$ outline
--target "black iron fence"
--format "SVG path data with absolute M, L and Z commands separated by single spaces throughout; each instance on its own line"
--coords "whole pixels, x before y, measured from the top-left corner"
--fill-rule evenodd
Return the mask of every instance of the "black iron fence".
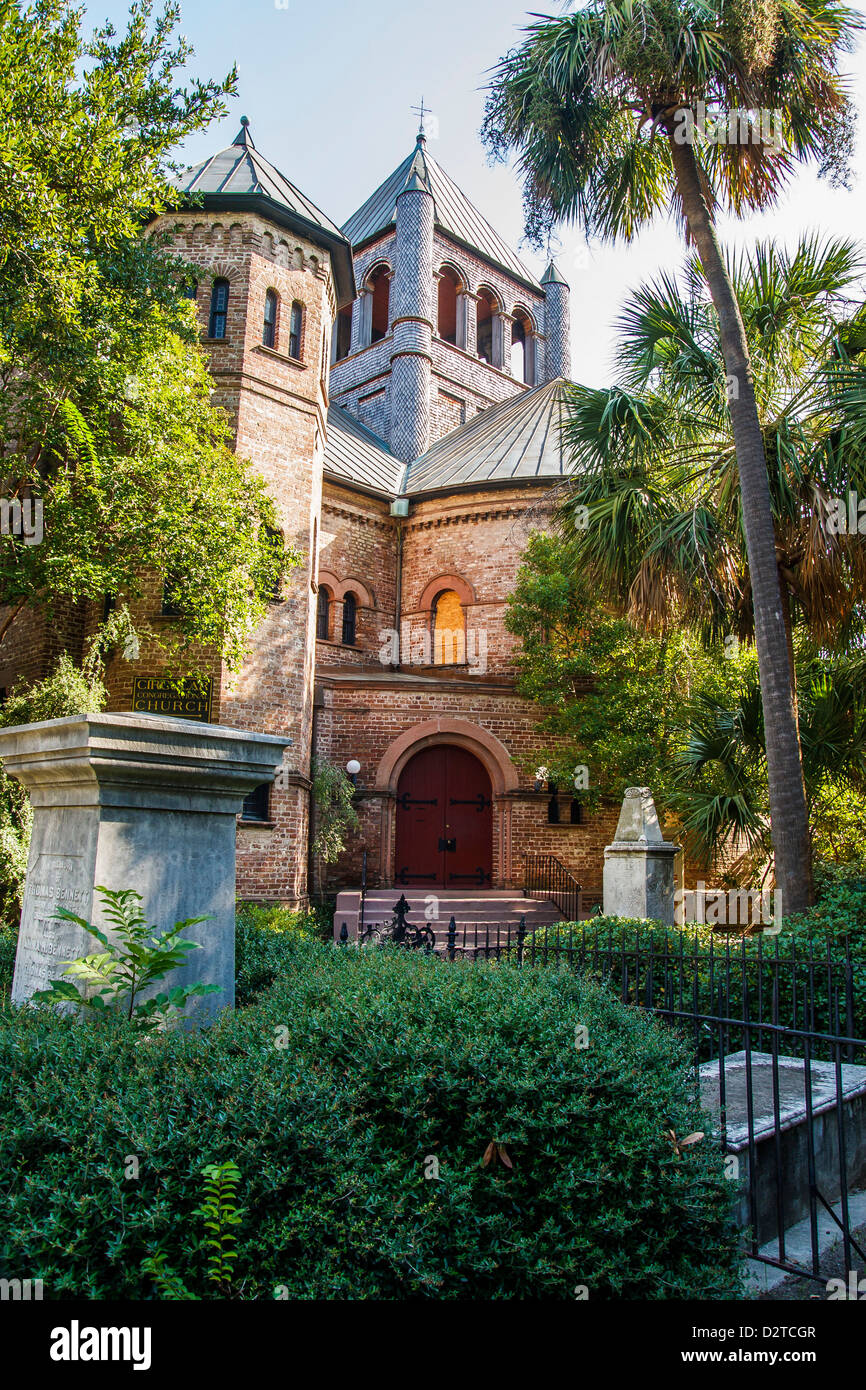
M 576 921 L 528 932 L 523 917 L 514 924 L 411 921 L 409 904 L 401 896 L 391 925 L 361 930 L 360 943 L 389 942 L 434 953 L 449 961 L 508 960 L 521 967 L 552 965 L 588 974 L 615 992 L 624 1003 L 650 1011 L 679 1032 L 691 1047 L 697 1089 L 714 1125 L 702 1141 L 719 1145 L 732 1180 L 739 1184 L 739 1216 L 749 1255 L 760 1263 L 826 1283 L 825 1252 L 835 1234 L 846 1270 L 866 1272 L 866 1253 L 856 1227 L 866 1224 L 866 965 L 853 958 L 846 942 L 804 940 L 785 935 L 724 938 L 689 930 L 614 930 Z

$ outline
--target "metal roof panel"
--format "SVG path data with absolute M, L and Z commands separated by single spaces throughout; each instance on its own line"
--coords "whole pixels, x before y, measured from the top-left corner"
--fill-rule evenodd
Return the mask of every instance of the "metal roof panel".
M 396 201 L 410 177 L 419 154 L 423 160 L 427 178 L 435 203 L 435 221 L 440 230 L 466 245 L 486 259 L 541 292 L 541 287 L 536 278 L 426 149 L 419 146 L 397 168 L 343 226 L 342 231 L 356 248 L 389 230 L 396 220 Z

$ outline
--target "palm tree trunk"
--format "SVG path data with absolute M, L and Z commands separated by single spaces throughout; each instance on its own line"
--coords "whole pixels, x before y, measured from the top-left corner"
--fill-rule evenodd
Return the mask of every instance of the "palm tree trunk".
M 677 184 L 688 226 L 698 253 L 720 323 L 723 358 L 730 385 L 729 398 L 740 483 L 745 540 L 752 584 L 756 640 L 764 715 L 770 808 L 777 891 L 781 892 L 784 914 L 801 912 L 811 903 L 810 836 L 792 677 L 778 571 L 767 467 L 744 325 L 702 186 L 693 146 L 676 141 L 672 123 L 668 135 Z

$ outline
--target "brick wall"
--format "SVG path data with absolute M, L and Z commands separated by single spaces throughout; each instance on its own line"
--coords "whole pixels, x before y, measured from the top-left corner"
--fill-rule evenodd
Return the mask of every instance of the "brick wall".
M 486 640 L 488 672 L 500 675 L 513 675 L 515 640 L 505 627 L 506 598 L 513 588 L 530 526 L 544 524 L 544 488 L 508 487 L 413 501 L 411 515 L 406 524 L 403 567 L 403 620 L 417 629 L 429 624 L 430 610 L 421 606 L 425 590 L 439 576 L 456 575 L 463 579 L 475 596 L 465 604 L 467 630 L 473 630 Z
M 505 748 L 517 773 L 518 787 L 498 798 L 494 818 L 494 880 L 509 886 L 520 878 L 520 854 L 526 850 L 554 854 L 591 890 L 600 891 L 603 846 L 611 841 L 620 808 L 605 808 L 588 816 L 585 825 L 550 826 L 547 819 L 548 795 L 534 792 L 538 709 L 516 695 L 508 682 L 466 681 L 461 685 L 448 677 L 402 674 L 349 677 L 319 670 L 318 684 L 317 747 L 326 758 L 342 767 L 352 757 L 361 762 L 359 809 L 363 825 L 336 866 L 318 866 L 324 882 L 332 887 L 359 882 L 362 852 L 366 847 L 371 885 L 383 881 L 387 855 L 382 833 L 394 833 L 383 827 L 388 803 L 396 791 L 374 792 L 379 765 L 395 740 L 442 714 L 493 735 Z M 511 873 L 496 816 L 507 809 L 511 822 Z M 563 798 L 563 814 L 568 812 L 567 798 Z

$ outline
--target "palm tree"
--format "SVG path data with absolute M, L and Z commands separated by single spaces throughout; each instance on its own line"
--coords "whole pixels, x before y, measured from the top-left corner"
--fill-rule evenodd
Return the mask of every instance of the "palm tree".
M 686 266 L 683 288 L 671 275 L 637 290 L 623 309 L 619 344 L 620 384 L 604 389 L 573 387 L 563 435 L 577 477 L 562 510 L 577 562 L 589 572 L 595 585 L 641 626 L 663 628 L 678 620 L 696 627 L 707 637 L 754 637 L 754 609 L 744 539 L 745 526 L 719 338 L 719 324 L 695 260 Z M 851 243 L 804 238 L 792 253 L 762 244 L 730 268 L 750 351 L 757 408 L 767 458 L 780 596 L 791 660 L 795 625 L 803 624 L 816 642 L 843 646 L 862 626 L 862 604 L 866 583 L 866 547 L 858 534 L 838 530 L 833 503 L 851 489 L 866 496 L 866 305 L 857 302 L 861 256 Z
M 660 211 L 676 208 L 697 251 L 719 320 L 741 494 L 764 710 L 776 880 L 788 911 L 803 911 L 811 897 L 807 811 L 791 666 L 780 594 L 767 469 L 745 328 L 713 220 L 719 205 L 739 214 L 774 204 L 798 160 L 817 160 L 830 176 L 844 177 L 844 155 L 851 148 L 852 108 L 837 66 L 863 23 L 854 12 L 831 0 L 592 0 L 578 13 L 532 24 L 525 42 L 498 65 L 489 98 L 483 133 L 494 154 L 516 149 L 526 182 L 529 233 L 538 239 L 560 219 L 581 219 L 588 234 L 631 239 Z M 703 121 L 706 110 L 728 122 L 732 139 L 718 139 L 719 123 Z
M 720 862 L 722 851 L 739 845 L 741 863 L 755 867 L 766 864 L 769 850 L 764 787 L 766 766 L 765 733 L 760 690 L 752 672 L 748 672 L 735 701 L 705 693 L 683 710 L 682 743 L 674 760 L 679 787 L 671 802 L 679 816 L 692 853 L 707 866 Z M 804 657 L 801 668 L 800 728 L 809 817 L 829 843 L 834 836 L 827 822 L 837 819 L 836 807 L 841 800 L 861 813 L 866 785 L 866 664 L 861 654 L 824 660 Z M 850 853 L 852 846 L 846 842 L 842 849 Z M 738 864 L 729 867 L 736 877 Z

